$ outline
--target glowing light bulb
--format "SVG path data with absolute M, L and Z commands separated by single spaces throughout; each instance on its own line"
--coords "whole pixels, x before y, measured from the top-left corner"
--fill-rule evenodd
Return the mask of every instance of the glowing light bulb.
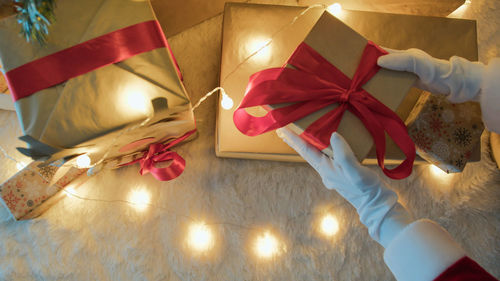
M 64 190 L 65 193 L 67 197 L 74 197 L 75 191 L 73 187 L 66 187 Z
M 214 244 L 212 232 L 204 223 L 194 223 L 189 227 L 188 240 L 188 244 L 191 249 L 195 251 L 200 252 L 206 251 L 212 248 Z
M 339 225 L 337 220 L 333 215 L 329 214 L 326 214 L 321 221 L 321 231 L 324 235 L 328 236 L 332 236 L 336 234 L 337 233 L 339 229 Z
M 122 101 L 122 105 L 127 115 L 148 115 L 151 111 L 152 106 L 149 97 L 139 85 L 133 85 L 127 85 L 124 91 L 120 95 L 118 99 Z
M 271 39 L 268 38 L 258 37 L 256 38 L 252 38 L 247 42 L 246 46 L 247 52 L 246 56 L 251 56 L 250 60 L 251 59 L 259 63 L 265 63 L 269 61 L 271 57 L 271 45 L 270 47 Z
M 335 3 L 329 6 L 328 5 L 327 11 L 331 13 L 332 15 L 337 16 L 341 13 L 342 9 L 342 8 L 341 4 L 337 3 Z
M 271 234 L 267 232 L 257 238 L 255 245 L 255 249 L 258 256 L 262 258 L 269 258 L 277 254 L 278 252 L 278 242 L 276 238 Z
M 433 175 L 437 177 L 446 176 L 449 174 L 445 172 L 435 165 L 430 165 L 430 169 Z
M 132 190 L 129 194 L 128 199 L 133 205 L 136 209 L 140 211 L 145 210 L 150 202 L 150 193 L 147 191 L 143 189 L 139 190 Z
M 234 106 L 234 102 L 233 101 L 228 95 L 223 92 L 222 95 L 221 105 L 223 109 L 228 110 L 229 110 Z
M 24 169 L 27 165 L 23 162 L 18 162 L 16 163 L 16 167 L 19 171 L 20 170 Z
M 82 154 L 76 158 L 76 163 L 77 167 L 81 169 L 85 168 L 89 168 L 91 163 L 91 159 L 90 158 L 87 154 Z
M 449 184 L 452 180 L 454 178 L 455 174 L 445 172 L 438 167 L 434 165 L 429 165 L 430 174 L 431 174 L 435 181 L 439 182 L 442 184 Z

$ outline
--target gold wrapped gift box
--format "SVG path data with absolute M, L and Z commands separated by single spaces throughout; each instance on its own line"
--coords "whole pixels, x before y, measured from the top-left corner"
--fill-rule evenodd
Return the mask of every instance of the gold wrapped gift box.
M 37 160 L 11 178 L 0 187 L 0 201 L 6 205 L 16 219 L 26 219 L 36 217 L 46 210 L 64 195 L 60 191 L 70 182 L 87 170 L 73 167 L 79 154 L 88 154 L 91 164 L 99 164 L 94 171 L 104 167 L 113 168 L 140 158 L 151 143 L 163 143 L 179 137 L 196 128 L 191 104 L 172 55 L 166 46 L 136 55 L 117 63 L 104 66 L 28 96 L 17 100 L 15 105 L 24 135 L 20 138 L 29 144 L 28 148 L 21 148 L 20 151 Z M 58 1 L 55 11 L 56 20 L 50 29 L 47 44 L 42 46 L 36 43 L 27 43 L 19 33 L 19 26 L 14 15 L 0 20 L 0 61 L 3 68 L 7 72 L 22 65 L 89 40 L 132 25 L 157 19 L 148 1 L 122 0 L 88 0 L 84 2 L 76 0 Z M 25 83 L 30 83 L 30 77 L 26 77 Z
M 29 149 L 21 149 L 24 153 L 40 161 L 51 162 L 60 159 L 70 159 L 77 155 L 85 153 L 90 157 L 93 163 L 129 155 L 146 149 L 151 142 L 162 142 L 178 137 L 196 128 L 190 102 L 176 67 L 174 59 L 166 46 L 133 56 L 120 62 L 102 67 L 16 101 L 16 110 L 25 136 L 21 138 L 29 144 Z M 44 47 L 36 43 L 27 43 L 23 37 L 19 35 L 19 26 L 14 15 L 0 20 L 0 61 L 6 72 L 32 61 L 89 40 L 132 25 L 156 19 L 149 1 L 119 0 L 90 0 L 83 2 L 76 0 L 65 0 L 57 3 L 55 12 L 57 19 L 50 29 L 47 43 Z M 26 83 L 30 83 L 30 77 L 26 77 Z

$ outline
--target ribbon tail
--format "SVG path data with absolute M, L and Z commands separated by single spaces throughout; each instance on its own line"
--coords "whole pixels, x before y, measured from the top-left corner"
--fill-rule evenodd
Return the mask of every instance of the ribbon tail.
M 413 165 L 416 155 L 416 151 L 415 146 L 412 140 L 409 136 L 407 132 L 406 126 L 400 124 L 393 119 L 382 116 L 378 118 L 383 119 L 384 129 L 395 143 L 399 147 L 406 157 L 404 161 L 399 165 L 392 169 L 383 168 L 384 173 L 394 179 L 401 179 L 405 178 L 410 175 L 412 171 Z
M 372 136 L 375 144 L 378 164 L 384 172 L 384 174 L 393 179 L 402 179 L 407 177 L 412 173 L 413 163 L 416 156 L 416 153 L 414 144 L 407 132 L 406 127 L 396 114 L 379 102 L 377 100 L 376 104 L 377 108 L 375 113 L 368 109 L 365 105 L 358 102 L 352 102 L 353 110 L 351 110 L 363 123 Z M 387 169 L 384 162 L 386 149 L 385 132 L 390 136 L 405 155 L 405 160 L 399 165 L 392 169 Z M 384 112 L 386 114 L 380 114 L 380 112 Z

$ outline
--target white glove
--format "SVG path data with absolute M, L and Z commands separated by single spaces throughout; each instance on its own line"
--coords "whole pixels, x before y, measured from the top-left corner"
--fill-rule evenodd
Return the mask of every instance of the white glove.
M 403 51 L 387 49 L 390 54 L 382 56 L 378 59 L 378 65 L 387 69 L 412 72 L 420 78 L 417 82 L 415 86 L 421 89 L 429 91 L 436 94 L 443 94 L 448 96 L 448 100 L 454 103 L 459 103 L 469 101 L 479 101 L 479 97 L 484 69 L 485 67 L 482 63 L 476 62 L 471 62 L 463 58 L 455 56 L 451 57 L 449 61 L 434 58 L 422 50 L 416 49 L 411 49 Z
M 397 195 L 383 184 L 375 173 L 368 168 L 361 165 L 354 155 L 350 147 L 338 133 L 333 133 L 330 141 L 333 149 L 334 159 L 330 158 L 286 128 L 281 128 L 276 131 L 279 136 L 302 156 L 320 175 L 325 186 L 329 189 L 334 189 L 356 208 L 362 222 L 368 229 L 370 236 L 385 248 L 402 229 L 413 221 L 408 212 L 398 201 Z

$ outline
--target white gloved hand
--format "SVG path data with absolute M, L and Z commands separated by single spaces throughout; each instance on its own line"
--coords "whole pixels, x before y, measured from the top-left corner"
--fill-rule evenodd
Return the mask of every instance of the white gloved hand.
M 378 65 L 387 69 L 412 72 L 420 78 L 415 85 L 418 88 L 429 91 L 435 94 L 443 94 L 448 96 L 448 100 L 454 103 L 459 103 L 469 101 L 479 101 L 479 97 L 483 74 L 485 66 L 478 62 L 471 62 L 463 58 L 455 56 L 451 57 L 449 61 L 434 58 L 422 50 L 416 49 L 411 49 L 403 51 L 387 49 L 390 54 L 382 56 L 378 59 Z
M 411 217 L 406 209 L 398 203 L 397 195 L 383 184 L 375 173 L 368 168 L 361 165 L 356 158 L 350 147 L 338 133 L 333 133 L 330 139 L 335 159 L 330 158 L 286 128 L 281 128 L 276 131 L 279 136 L 302 156 L 320 175 L 325 186 L 329 189 L 334 189 L 355 207 L 360 217 L 360 221 L 368 228 L 370 236 L 385 248 L 402 229 L 412 222 Z

